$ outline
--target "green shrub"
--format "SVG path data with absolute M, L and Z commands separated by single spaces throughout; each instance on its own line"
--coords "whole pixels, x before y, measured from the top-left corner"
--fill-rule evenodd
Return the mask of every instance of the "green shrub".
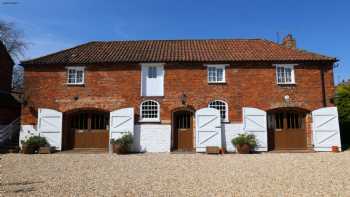
M 117 139 L 111 139 L 111 144 L 117 144 L 122 146 L 129 147 L 133 142 L 133 137 L 131 133 L 126 133 L 128 134 L 125 134 L 121 137 Z
M 253 150 L 257 145 L 257 141 L 255 135 L 251 134 L 244 133 L 246 134 L 237 134 L 239 135 L 231 140 L 233 141 L 231 141 L 234 146 L 239 145 L 248 144 Z
M 21 143 L 25 145 L 27 145 L 39 147 L 43 147 L 49 145 L 49 144 L 46 138 L 45 137 L 37 136 L 31 136 L 25 140 L 22 140 Z

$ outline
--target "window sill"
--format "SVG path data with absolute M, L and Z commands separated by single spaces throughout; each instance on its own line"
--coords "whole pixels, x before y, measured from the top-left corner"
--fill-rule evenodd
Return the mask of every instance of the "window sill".
M 80 84 L 75 84 L 67 83 L 64 85 L 71 86 L 85 86 L 85 84 L 84 83 Z
M 158 120 L 139 120 L 139 123 L 159 123 L 162 121 Z
M 296 86 L 296 83 L 277 83 L 278 86 Z
M 226 83 L 226 81 L 222 81 L 224 82 L 208 82 L 208 85 L 221 85 L 219 84 L 225 85 Z
M 160 96 L 159 95 L 157 96 L 153 96 L 149 95 L 145 96 L 146 95 L 141 95 L 142 98 L 164 98 L 164 95 Z

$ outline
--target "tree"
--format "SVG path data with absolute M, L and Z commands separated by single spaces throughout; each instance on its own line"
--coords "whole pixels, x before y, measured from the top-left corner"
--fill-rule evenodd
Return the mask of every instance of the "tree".
M 348 148 L 350 144 L 350 93 L 350 82 L 348 81 L 338 85 L 336 89 L 335 103 L 338 109 L 339 120 L 340 126 L 341 139 L 343 146 L 344 150 Z
M 338 109 L 339 117 L 340 121 L 343 122 L 350 122 L 350 83 L 345 83 L 338 85 L 336 89 L 335 103 Z
M 19 30 L 17 28 L 14 23 L 9 23 L 4 21 L 0 21 L 0 41 L 3 42 L 7 49 L 9 53 L 14 59 L 18 61 L 21 57 L 23 57 L 25 49 L 27 48 L 27 44 L 24 40 L 23 37 L 23 33 Z M 13 83 L 13 88 L 17 90 L 22 90 L 23 88 L 23 70 L 20 66 L 16 65 L 13 70 L 13 78 L 12 85 Z
M 14 23 L 9 23 L 4 21 L 0 21 L 0 41 L 2 41 L 6 47 L 10 55 L 15 58 L 18 59 L 23 56 L 25 50 L 27 46 L 26 42 L 24 42 L 23 37 L 23 33 L 17 29 L 17 28 Z

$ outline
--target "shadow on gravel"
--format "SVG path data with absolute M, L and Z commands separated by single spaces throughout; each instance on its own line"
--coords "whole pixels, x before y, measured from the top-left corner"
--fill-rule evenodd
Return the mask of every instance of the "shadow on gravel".
M 26 193 L 30 192 L 35 191 L 35 186 L 34 188 L 33 184 L 42 183 L 44 183 L 41 181 L 24 181 L 22 182 L 5 183 L 5 184 L 0 183 L 1 186 L 7 186 L 10 188 L 5 188 L 5 192 L 8 193 Z

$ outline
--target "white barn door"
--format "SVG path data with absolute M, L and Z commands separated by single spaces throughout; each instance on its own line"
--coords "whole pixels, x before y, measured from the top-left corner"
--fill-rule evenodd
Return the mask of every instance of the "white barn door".
M 221 127 L 221 123 L 220 114 L 219 110 L 211 108 L 203 108 L 195 112 L 196 122 L 196 151 L 199 152 L 205 152 L 207 146 L 213 146 L 222 147 Z
M 130 132 L 132 135 L 134 132 L 134 109 L 132 108 L 124 108 L 122 109 L 121 109 L 110 112 L 110 139 L 117 139 L 128 132 Z
M 340 131 L 339 128 L 338 115 L 337 108 L 335 107 L 325 107 L 327 108 L 322 108 L 315 110 L 312 112 L 313 124 L 312 123 L 313 132 L 314 150 L 317 151 L 330 151 L 332 150 L 332 146 L 338 146 L 341 151 Z
M 62 113 L 58 111 L 51 109 L 39 108 L 38 111 L 38 129 L 39 135 L 46 138 L 50 145 L 56 148 L 56 150 L 62 150 Z
M 244 107 L 243 110 L 243 131 L 255 135 L 258 143 L 256 150 L 257 151 L 266 151 L 268 150 L 267 139 L 267 121 L 266 112 L 262 110 L 256 108 Z

